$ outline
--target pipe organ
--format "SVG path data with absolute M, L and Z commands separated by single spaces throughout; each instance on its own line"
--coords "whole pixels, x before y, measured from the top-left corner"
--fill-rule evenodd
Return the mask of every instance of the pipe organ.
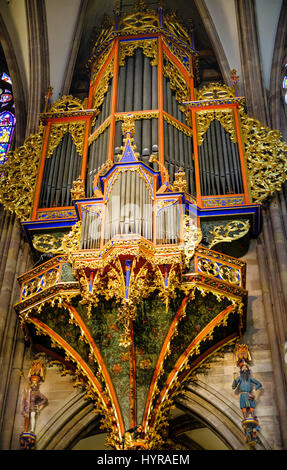
M 106 242 L 115 236 L 137 234 L 158 244 L 182 243 L 182 216 L 185 212 L 197 218 L 197 222 L 217 215 L 220 208 L 224 208 L 223 218 L 234 213 L 234 208 L 238 206 L 248 207 L 248 218 L 252 219 L 254 232 L 258 231 L 259 207 L 252 203 L 247 177 L 244 149 L 240 128 L 240 112 L 244 104 L 243 98 L 235 96 L 235 91 L 216 84 L 199 91 L 194 86 L 194 77 L 197 60 L 197 53 L 193 45 L 192 33 L 171 17 L 177 26 L 171 27 L 167 20 L 168 14 L 160 7 L 156 12 L 142 17 L 136 30 L 127 28 L 126 21 L 119 16 L 114 23 L 110 23 L 96 41 L 89 63 L 91 78 L 89 95 L 84 105 L 77 103 L 70 97 L 66 97 L 66 102 L 56 103 L 40 117 L 49 132 L 45 142 L 33 211 L 33 220 L 53 209 L 54 214 L 66 208 L 73 213 L 73 203 L 70 194 L 72 183 L 78 178 L 83 179 L 85 198 L 93 199 L 97 193 L 97 204 L 103 204 L 99 216 L 105 228 L 96 240 L 86 233 L 82 246 L 86 249 L 97 246 L 102 248 Z M 141 214 L 148 198 L 148 192 L 139 172 L 129 170 L 129 164 L 135 165 L 135 159 L 144 172 L 151 172 L 153 195 L 150 200 L 152 209 L 144 216 L 123 214 L 122 206 L 139 207 Z M 121 128 L 128 115 L 133 119 L 134 127 L 131 159 L 126 155 L 122 159 L 124 134 Z M 107 197 L 108 178 L 103 177 L 111 164 L 117 165 L 119 160 L 126 166 L 113 185 L 112 194 Z M 166 206 L 159 209 L 158 196 L 163 190 L 173 195 L 178 191 L 182 193 L 181 199 L 176 205 L 184 205 L 183 211 L 167 201 Z M 76 204 L 76 212 L 82 220 L 85 227 L 90 222 L 94 225 L 95 214 Z M 185 175 L 185 188 L 184 193 L 176 188 L 176 179 L 181 172 Z M 118 214 L 112 216 L 112 209 L 117 203 L 112 201 L 120 200 Z M 127 21 L 132 24 L 136 17 L 130 14 Z M 154 22 L 152 28 L 147 25 L 152 16 Z
M 30 136 L 5 164 L 3 181 L 0 185 L 0 201 L 19 216 L 30 244 L 36 254 L 49 254 L 53 257 L 19 277 L 21 298 L 15 307 L 21 321 L 38 351 L 48 351 L 69 365 L 104 419 L 103 426 L 109 432 L 108 444 L 115 448 L 164 448 L 164 432 L 171 403 L 194 369 L 220 347 L 239 338 L 246 325 L 245 263 L 237 258 L 248 249 L 249 238 L 260 233 L 260 202 L 275 190 L 284 177 L 282 167 L 286 149 L 270 131 L 245 114 L 243 97 L 237 96 L 234 89 L 218 83 L 196 88 L 194 79 L 198 54 L 194 47 L 192 32 L 175 14 L 160 7 L 152 11 L 140 2 L 131 12 L 123 14 L 116 7 L 115 18 L 106 21 L 94 45 L 88 65 L 91 79 L 88 97 L 83 102 L 68 94 L 46 108 L 41 115 L 38 135 Z M 138 425 L 142 427 L 140 440 L 128 440 L 128 430 Z M 13 181 L 13 195 L 6 183 Z M 256 154 L 262 141 L 265 150 Z

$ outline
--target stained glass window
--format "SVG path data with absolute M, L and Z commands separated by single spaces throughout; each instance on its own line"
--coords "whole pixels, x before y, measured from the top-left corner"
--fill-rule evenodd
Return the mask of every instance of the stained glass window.
M 10 84 L 11 86 L 12 84 L 12 82 L 10 77 L 6 73 L 2 73 L 1 80 L 2 80 Z
M 282 85 L 285 90 L 287 87 L 287 76 L 285 76 L 283 80 L 283 84 Z
M 5 156 L 10 146 L 13 133 L 15 124 L 15 118 L 12 113 L 3 111 L 5 112 L 0 113 L 0 164 L 3 164 L 5 161 Z
M 2 175 L 1 170 L 1 166 L 5 161 L 7 152 L 9 151 L 16 121 L 14 113 L 14 103 L 12 91 L 12 83 L 11 79 L 7 73 L 0 73 L 0 178 Z

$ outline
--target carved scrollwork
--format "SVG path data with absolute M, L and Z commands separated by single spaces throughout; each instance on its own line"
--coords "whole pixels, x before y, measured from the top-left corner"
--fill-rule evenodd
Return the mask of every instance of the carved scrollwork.
M 148 9 L 144 2 L 139 1 L 134 4 L 134 11 L 124 16 L 121 20 L 119 24 L 119 29 L 121 33 L 132 34 L 138 34 L 144 32 L 150 32 L 157 31 L 160 25 L 159 22 L 159 18 L 153 10 Z
M 164 55 L 164 60 L 163 73 L 165 77 L 169 80 L 170 87 L 175 93 L 176 98 L 180 105 L 180 110 L 186 114 L 187 110 L 185 106 L 180 104 L 189 100 L 190 98 L 189 94 L 189 90 L 185 79 L 179 70 L 168 57 L 165 53 Z
M 71 190 L 71 195 L 73 200 L 84 198 L 85 198 L 85 186 L 84 181 L 80 178 L 77 179 L 77 180 L 73 182 L 73 187 Z
M 150 63 L 152 66 L 156 66 L 158 63 L 158 54 L 157 39 L 147 39 L 145 40 L 129 41 L 120 43 L 119 54 L 119 66 L 125 66 L 125 60 L 126 56 L 132 56 L 137 48 L 141 48 L 145 56 L 152 59 Z
M 55 235 L 51 234 L 42 234 L 38 235 L 34 235 L 33 240 L 33 245 L 36 250 L 41 252 L 44 253 L 61 253 L 63 252 L 62 243 L 62 237 L 56 237 Z
M 198 246 L 202 239 L 202 232 L 200 228 L 194 222 L 190 217 L 186 215 L 183 222 L 183 234 L 184 250 L 185 262 L 187 266 L 188 266 L 191 259 L 194 255 L 195 250 L 197 246 Z
M 62 239 L 62 247 L 64 252 L 69 254 L 70 253 L 74 251 L 76 251 L 80 249 L 81 229 L 81 221 L 78 221 L 67 234 L 64 235 Z
M 187 29 L 182 23 L 179 19 L 175 11 L 172 11 L 172 12 L 165 15 L 164 18 L 164 27 L 167 31 L 170 34 L 181 42 L 182 41 L 186 44 L 191 45 L 192 44 L 191 37 L 188 30 Z
M 54 151 L 59 144 L 63 137 L 66 133 L 70 133 L 79 155 L 83 155 L 84 141 L 86 126 L 86 122 L 77 121 L 75 122 L 66 122 L 62 124 L 55 124 L 51 125 L 49 137 L 48 147 L 46 157 L 47 158 L 51 157 Z
M 210 248 L 219 243 L 224 242 L 231 242 L 242 237 L 248 233 L 250 228 L 250 224 L 249 220 L 245 221 L 241 220 L 234 220 L 224 225 L 220 225 L 216 226 L 209 232 L 212 236 L 211 240 L 209 244 L 209 248 Z
M 237 136 L 234 118 L 233 110 L 227 108 L 223 110 L 198 111 L 196 114 L 197 130 L 197 135 L 198 145 L 201 145 L 203 142 L 205 134 L 209 128 L 212 121 L 214 120 L 218 120 L 224 128 L 230 135 L 232 142 L 237 143 Z
M 102 104 L 104 100 L 105 94 L 107 93 L 109 85 L 110 80 L 113 76 L 114 66 L 114 59 L 112 59 L 109 63 L 103 74 L 95 91 L 93 99 L 93 108 L 99 109 Z
M 240 114 L 242 131 L 243 135 L 245 152 L 247 161 L 247 166 L 252 198 L 253 202 L 261 202 L 276 191 L 280 191 L 282 184 L 286 181 L 287 173 L 287 144 L 283 140 L 280 132 L 264 126 L 257 120 L 248 116 L 241 109 Z
M 3 176 L 0 182 L 0 201 L 6 209 L 16 214 L 22 222 L 30 219 L 33 203 L 35 187 L 38 173 L 38 169 L 43 142 L 44 131 L 44 127 L 41 123 L 37 134 L 31 135 L 25 140 L 24 145 L 7 154 L 7 160 L 3 166 Z
M 235 94 L 234 90 L 226 85 L 221 84 L 217 83 L 210 83 L 210 84 L 203 87 L 199 90 L 196 93 L 196 99 L 199 100 L 209 100 L 213 99 L 214 100 L 219 99 L 234 98 Z
M 71 95 L 65 95 L 55 102 L 49 110 L 49 113 L 60 112 L 64 112 L 82 110 L 84 109 L 84 104 L 80 99 L 76 98 Z

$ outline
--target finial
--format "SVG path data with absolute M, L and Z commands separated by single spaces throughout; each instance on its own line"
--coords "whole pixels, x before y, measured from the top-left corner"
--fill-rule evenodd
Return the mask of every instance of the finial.
M 132 114 L 128 114 L 124 116 L 124 121 L 122 124 L 122 133 L 124 136 L 129 133 L 132 137 L 134 135 L 136 130 L 135 125 L 135 120 Z
M 52 95 L 53 88 L 50 86 L 49 85 L 48 90 L 45 96 L 45 100 L 44 111 L 43 111 L 44 113 L 48 112 L 48 110 L 50 107 L 50 102 Z
M 234 69 L 232 69 L 231 72 L 231 77 L 234 84 L 234 87 L 236 96 L 238 96 L 238 88 L 239 76 L 237 75 L 237 71 Z

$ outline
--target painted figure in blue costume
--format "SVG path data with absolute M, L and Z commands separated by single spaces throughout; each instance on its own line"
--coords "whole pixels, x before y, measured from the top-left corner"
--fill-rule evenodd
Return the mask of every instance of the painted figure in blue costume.
M 246 418 L 250 413 L 252 417 L 254 417 L 255 405 L 255 396 L 254 389 L 258 390 L 263 386 L 260 382 L 254 378 L 250 377 L 250 369 L 245 363 L 240 366 L 240 376 L 234 379 L 232 386 L 234 390 L 238 387 L 240 394 L 240 408 L 242 409 L 243 417 Z

